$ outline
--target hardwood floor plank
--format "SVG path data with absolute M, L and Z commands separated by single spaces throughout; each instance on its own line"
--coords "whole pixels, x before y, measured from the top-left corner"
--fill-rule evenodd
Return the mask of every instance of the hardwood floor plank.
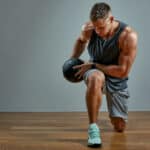
M 45 113 L 39 112 L 35 113 L 31 112 L 25 113 L 0 113 L 0 150 L 68 150 L 87 150 L 92 149 L 87 147 L 87 137 L 88 121 L 88 117 L 86 112 L 54 112 L 49 112 Z M 101 118 L 99 118 L 98 124 L 101 130 L 101 135 L 103 143 L 101 150 L 150 150 L 150 112 L 129 112 L 129 119 L 126 131 L 123 133 L 118 133 L 114 131 L 111 124 L 107 112 L 101 112 L 100 114 Z

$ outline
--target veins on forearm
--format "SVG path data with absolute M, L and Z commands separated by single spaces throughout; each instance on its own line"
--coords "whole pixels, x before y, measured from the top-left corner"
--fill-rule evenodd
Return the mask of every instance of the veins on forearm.
M 124 70 L 122 66 L 116 65 L 112 65 L 106 66 L 108 65 L 97 64 L 97 68 L 104 72 L 104 74 L 112 76 L 121 78 L 122 76 L 123 78 L 123 70 Z

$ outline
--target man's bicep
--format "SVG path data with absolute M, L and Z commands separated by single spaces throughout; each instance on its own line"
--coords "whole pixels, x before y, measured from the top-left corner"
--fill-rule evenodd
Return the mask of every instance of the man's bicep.
M 131 68 L 136 56 L 137 50 L 137 38 L 135 34 L 131 35 L 133 34 L 129 35 L 125 42 L 124 43 L 124 44 L 121 51 L 119 58 L 119 65 L 122 66 L 123 70 L 125 76 L 127 76 L 130 71 Z
M 124 76 L 127 76 L 130 71 L 130 70 L 135 58 L 135 50 L 131 50 L 134 52 L 127 54 L 128 53 L 124 54 L 125 53 L 120 54 L 119 60 L 119 64 L 122 68 L 122 73 L 123 71 Z

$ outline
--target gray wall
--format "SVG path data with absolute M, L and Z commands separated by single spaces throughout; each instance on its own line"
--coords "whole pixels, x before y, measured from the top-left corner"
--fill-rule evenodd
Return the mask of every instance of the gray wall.
M 76 84 L 69 83 L 62 77 L 62 63 L 70 56 L 75 40 L 80 33 L 81 25 L 88 20 L 90 7 L 97 1 L 77 0 L 0 0 L 0 111 L 78 111 L 86 111 L 85 98 L 85 90 L 86 88 L 83 82 Z M 131 94 L 129 106 L 129 110 L 150 110 L 150 100 L 149 96 L 150 88 L 149 80 L 150 74 L 149 60 L 150 54 L 149 37 L 150 33 L 149 29 L 150 25 L 149 17 L 150 11 L 149 7 L 150 1 L 148 0 L 128 0 L 124 1 L 120 0 L 113 0 L 108 1 L 112 7 L 113 13 L 115 17 L 131 25 L 138 32 L 139 36 L 138 55 L 132 70 L 130 74 L 129 87 Z M 85 53 L 80 57 L 83 59 L 88 60 L 88 55 L 86 50 Z M 106 107 L 105 97 L 104 96 L 102 110 L 107 110 Z

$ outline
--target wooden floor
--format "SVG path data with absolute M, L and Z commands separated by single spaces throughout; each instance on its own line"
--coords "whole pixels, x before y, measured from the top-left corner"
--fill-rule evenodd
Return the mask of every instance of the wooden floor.
M 65 113 L 0 113 L 0 150 L 88 150 L 93 148 L 87 148 L 87 136 L 88 120 L 87 113 L 83 112 L 69 112 Z M 150 112 L 129 112 L 129 120 L 127 128 L 125 133 L 116 133 L 113 129 L 106 112 L 102 112 L 99 116 L 100 118 L 98 123 L 101 129 L 101 134 L 103 143 L 103 147 L 97 149 L 106 150 L 150 150 Z

